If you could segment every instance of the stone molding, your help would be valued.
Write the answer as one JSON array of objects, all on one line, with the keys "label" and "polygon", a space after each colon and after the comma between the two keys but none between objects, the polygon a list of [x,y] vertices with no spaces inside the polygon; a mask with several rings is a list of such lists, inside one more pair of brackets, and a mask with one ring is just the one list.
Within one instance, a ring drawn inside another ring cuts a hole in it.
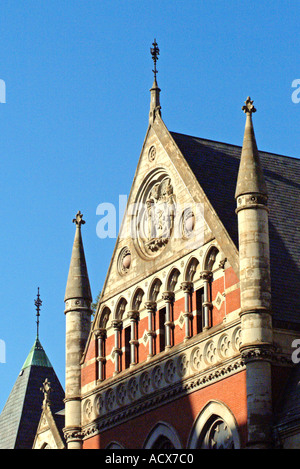
[{"label": "stone molding", "polygon": [[82,399],[82,422],[83,438],[87,438],[126,420],[181,396],[195,391],[244,369],[245,365],[239,350],[241,343],[241,328],[238,320],[234,324],[224,326],[210,336],[194,338],[182,345],[174,347],[167,352],[155,356],[135,369],[131,369],[130,373],[122,371],[118,376],[99,384],[94,391]]}]

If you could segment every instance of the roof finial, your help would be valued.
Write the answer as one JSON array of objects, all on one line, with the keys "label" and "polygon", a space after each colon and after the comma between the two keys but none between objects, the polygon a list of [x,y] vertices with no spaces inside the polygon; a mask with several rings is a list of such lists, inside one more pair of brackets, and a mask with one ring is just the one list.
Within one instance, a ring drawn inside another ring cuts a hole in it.
[{"label": "roof finial", "polygon": [[158,44],[157,46],[156,39],[154,39],[153,46],[155,47],[151,48],[150,49],[150,50],[154,64],[154,70],[152,70],[154,74],[154,79],[156,82],[156,76],[158,72],[156,68],[156,64],[158,59],[159,51]]},{"label": "roof finial", "polygon": [[76,215],[76,218],[73,219],[73,223],[77,223],[75,224],[80,227],[81,225],[85,224],[85,221],[82,219],[83,215],[79,210]]},{"label": "roof finial", "polygon": [[52,391],[51,384],[48,379],[49,378],[46,378],[41,388],[39,389],[43,392],[44,396],[43,404],[42,408],[44,408],[44,409],[51,404],[50,398],[50,394]]},{"label": "roof finial", "polygon": [[37,338],[39,338],[39,324],[40,308],[42,304],[42,300],[40,299],[39,288],[38,286],[38,291],[37,298],[34,302],[34,305],[35,303],[37,314],[36,312],[37,320],[36,322],[37,326]]},{"label": "roof finial", "polygon": [[245,113],[251,114],[257,111],[253,104],[254,101],[249,98],[251,97],[247,97],[245,104],[242,108],[242,109],[244,112]]}]

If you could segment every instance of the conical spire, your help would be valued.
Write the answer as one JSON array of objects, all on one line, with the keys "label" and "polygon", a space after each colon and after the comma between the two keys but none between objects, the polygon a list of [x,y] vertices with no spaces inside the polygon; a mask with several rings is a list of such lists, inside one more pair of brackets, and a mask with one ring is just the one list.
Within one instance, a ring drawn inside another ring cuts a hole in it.
[{"label": "conical spire", "polygon": [[43,367],[47,367],[51,368],[52,366],[40,342],[38,337],[36,337],[36,339],[22,367],[22,371],[23,370],[28,367],[33,365]]},{"label": "conical spire", "polygon": [[253,101],[248,97],[242,109],[246,114],[246,120],[243,144],[240,163],[235,196],[236,198],[242,195],[254,193],[267,196],[267,189],[261,165],[258,151],[252,121],[252,113],[257,111],[253,105]]},{"label": "conical spire", "polygon": [[66,289],[65,296],[65,301],[69,299],[80,298],[92,301],[90,286],[86,263],[82,239],[81,232],[81,225],[86,222],[82,219],[82,215],[79,210],[73,221],[76,225],[76,229],[70,265]]},{"label": "conical spire", "polygon": [[151,89],[150,90],[151,96],[150,105],[150,109],[149,118],[150,122],[153,122],[157,113],[161,116],[160,95],[160,89],[158,86],[156,76],[158,72],[156,67],[157,59],[158,61],[159,50],[158,46],[156,42],[156,39],[154,39],[153,46],[150,50],[154,64],[154,70],[153,68],[154,77],[154,81]]}]

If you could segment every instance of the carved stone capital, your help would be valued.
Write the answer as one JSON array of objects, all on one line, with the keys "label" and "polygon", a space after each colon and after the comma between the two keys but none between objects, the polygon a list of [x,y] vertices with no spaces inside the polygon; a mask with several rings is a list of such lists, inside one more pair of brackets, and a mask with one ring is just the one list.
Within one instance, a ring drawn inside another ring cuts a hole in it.
[{"label": "carved stone capital", "polygon": [[156,312],[157,306],[156,302],[155,302],[150,301],[145,303],[145,307],[148,311],[149,312],[153,312],[154,314],[155,310]]},{"label": "carved stone capital", "polygon": [[186,293],[192,293],[193,291],[193,282],[186,281],[181,283],[181,289]]},{"label": "carved stone capital", "polygon": [[101,338],[105,339],[106,337],[106,329],[104,328],[94,329],[94,334],[97,339]]},{"label": "carved stone capital", "polygon": [[174,292],[168,291],[164,292],[163,292],[162,296],[163,300],[164,300],[169,303],[172,303],[174,300]]},{"label": "carved stone capital", "polygon": [[241,345],[240,350],[242,360],[247,364],[248,363],[252,361],[273,361],[274,349],[272,345],[268,343],[259,343],[261,344],[251,345]]},{"label": "carved stone capital", "polygon": [[120,331],[122,327],[122,321],[118,319],[114,319],[112,322],[112,325],[114,329]]},{"label": "carved stone capital", "polygon": [[127,315],[128,318],[133,321],[138,321],[139,319],[139,311],[135,310],[131,310],[133,311],[129,311]]},{"label": "carved stone capital", "polygon": [[83,437],[83,433],[81,431],[78,427],[67,427],[69,428],[64,428],[63,431],[66,442],[68,443],[76,441],[81,441]]},{"label": "carved stone capital", "polygon": [[210,281],[212,278],[212,272],[210,271],[205,271],[207,270],[200,272],[200,279],[202,279],[206,281]]}]

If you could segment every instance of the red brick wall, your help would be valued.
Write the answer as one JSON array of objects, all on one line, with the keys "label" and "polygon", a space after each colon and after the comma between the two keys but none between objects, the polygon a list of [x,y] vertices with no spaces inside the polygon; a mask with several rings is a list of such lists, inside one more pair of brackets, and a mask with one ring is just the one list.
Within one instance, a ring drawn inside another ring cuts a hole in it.
[{"label": "red brick wall", "polygon": [[[214,307],[212,311],[212,326],[222,323],[226,313],[227,314],[238,309],[240,305],[240,294],[239,289],[235,289],[226,295],[225,300],[222,295],[223,300],[220,308]],[[238,283],[238,278],[230,266],[225,272],[225,278],[224,276],[212,282],[211,289],[213,302],[216,298],[219,291],[223,296],[224,288],[229,288]],[[84,385],[96,379],[97,379],[97,362],[82,368],[82,385]],[[181,312],[185,312],[185,303],[184,298],[176,299],[173,308],[173,320],[177,321]],[[185,324],[181,328],[177,323],[173,335],[173,346],[183,342],[185,335]],[[141,341],[139,345],[138,357],[140,362],[146,361],[149,351],[149,344]],[[148,317],[139,320],[138,329],[139,340],[143,337],[144,332],[148,330]],[[96,357],[96,352],[97,348],[94,339],[92,339],[85,359],[86,363],[94,357]],[[115,364],[111,359],[106,361],[106,378],[112,377],[115,370]],[[114,334],[106,339],[106,356],[108,357],[114,347]],[[155,317],[155,329],[158,330],[159,326],[159,312],[157,311]],[[194,292],[192,298],[192,310],[196,310],[196,293]],[[159,353],[159,333],[155,340],[155,345],[156,353]],[[125,354],[123,353],[121,360],[121,370],[125,370]],[[194,316],[192,330],[194,336],[197,332],[196,325],[196,318]],[[121,342],[123,348],[125,344],[125,331],[123,328]]]},{"label": "red brick wall", "polygon": [[137,449],[142,447],[147,437],[157,422],[164,422],[170,424],[176,431],[183,447],[186,448],[190,432],[194,422],[201,411],[210,400],[216,400],[225,404],[232,412],[236,420],[239,430],[242,447],[246,443],[246,423],[247,419],[246,404],[246,375],[244,370],[219,382],[167,404],[118,426],[112,429],[106,431],[101,434],[84,441],[84,449],[90,449],[105,448],[111,441],[116,441],[124,447],[130,449]]}]

